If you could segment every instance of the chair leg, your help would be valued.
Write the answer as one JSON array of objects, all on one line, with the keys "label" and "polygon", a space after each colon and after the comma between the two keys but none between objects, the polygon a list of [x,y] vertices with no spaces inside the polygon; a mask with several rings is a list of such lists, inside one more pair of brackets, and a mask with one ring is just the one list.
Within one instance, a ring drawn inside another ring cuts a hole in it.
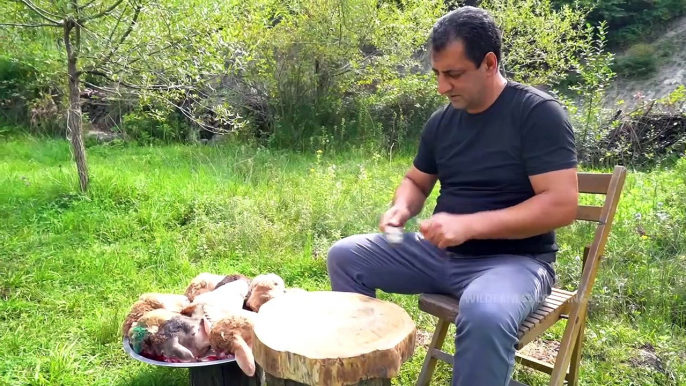
[{"label": "chair leg", "polygon": [[429,386],[438,358],[434,355],[434,350],[440,350],[444,342],[450,323],[444,320],[439,318],[430,344],[427,351],[422,368],[417,381],[416,386]]},{"label": "chair leg", "polygon": [[[580,368],[580,364],[583,346],[585,327],[588,315],[581,320],[578,335],[575,341],[574,347],[570,361],[569,370],[567,377],[568,386],[578,386]],[[581,270],[583,271],[588,261],[589,248],[585,246],[584,250]]]},{"label": "chair leg", "polygon": [[582,353],[584,337],[584,333],[586,322],[585,318],[581,323],[579,329],[579,333],[576,340],[572,354],[569,371],[568,379],[568,386],[578,386],[580,369],[580,364]]}]

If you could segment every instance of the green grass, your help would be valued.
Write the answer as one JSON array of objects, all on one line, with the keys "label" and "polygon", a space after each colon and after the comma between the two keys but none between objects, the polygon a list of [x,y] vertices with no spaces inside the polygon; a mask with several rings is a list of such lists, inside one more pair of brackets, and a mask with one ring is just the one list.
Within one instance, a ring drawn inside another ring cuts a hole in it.
[{"label": "green grass", "polygon": [[[186,370],[151,367],[131,359],[122,351],[118,330],[130,305],[142,291],[180,292],[197,272],[279,273],[289,285],[311,290],[329,289],[324,258],[330,244],[352,233],[375,231],[378,217],[388,204],[403,172],[411,161],[411,155],[393,155],[351,151],[343,154],[300,155],[234,145],[219,147],[164,146],[158,147],[93,146],[88,149],[92,185],[88,196],[76,194],[77,180],[65,141],[0,138],[0,383],[11,385],[186,385]],[[581,376],[583,385],[674,385],[686,383],[686,241],[684,230],[686,207],[686,159],[673,169],[643,174],[630,172],[594,293]],[[579,273],[578,255],[591,236],[588,226],[575,226],[559,231],[561,251],[557,268],[562,287],[573,285]],[[423,331],[433,331],[434,318],[417,311],[415,296],[380,295],[405,307]],[[413,359],[405,365],[396,384],[411,385],[418,374],[425,350],[419,346]],[[638,349],[648,344],[653,347],[661,366],[640,365]],[[518,367],[515,378],[541,386],[547,378]],[[434,384],[449,384],[449,368],[439,363]],[[562,336],[561,326],[542,337],[547,340]],[[643,238],[636,229],[639,225],[647,235]],[[434,207],[430,201],[425,216]],[[451,338],[444,347],[451,350]]]}]

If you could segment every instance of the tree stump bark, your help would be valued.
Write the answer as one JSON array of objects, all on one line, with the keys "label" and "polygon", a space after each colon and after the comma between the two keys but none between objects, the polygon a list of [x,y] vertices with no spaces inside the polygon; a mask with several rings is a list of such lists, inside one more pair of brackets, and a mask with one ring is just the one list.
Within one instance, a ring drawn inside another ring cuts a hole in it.
[{"label": "tree stump bark", "polygon": [[189,368],[190,386],[265,386],[263,371],[257,365],[255,375],[250,377],[243,373],[235,362],[231,362],[212,366],[194,367]]},{"label": "tree stump bark", "polygon": [[[266,373],[266,386],[305,386],[309,384],[302,383],[295,381],[276,378]],[[391,386],[391,379],[374,379],[372,380],[364,380],[359,382],[354,385],[356,386]]]},{"label": "tree stump bark", "polygon": [[253,353],[256,361],[265,372],[267,386],[349,386],[353,385],[378,386],[390,386],[392,378],[398,375],[402,364],[410,358],[414,352],[416,341],[416,325],[403,308],[392,303],[353,293],[323,291],[286,294],[270,300],[261,309],[254,330]]}]

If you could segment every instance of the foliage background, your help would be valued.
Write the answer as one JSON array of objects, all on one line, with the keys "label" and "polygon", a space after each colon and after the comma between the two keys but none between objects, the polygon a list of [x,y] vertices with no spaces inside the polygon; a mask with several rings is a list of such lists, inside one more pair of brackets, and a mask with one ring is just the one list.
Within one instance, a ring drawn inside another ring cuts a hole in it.
[{"label": "foliage background", "polygon": [[[251,143],[294,149],[369,147],[383,150],[414,145],[425,119],[443,101],[435,91],[426,48],[427,35],[435,19],[448,10],[462,5],[461,1],[263,0],[252,2],[197,0],[186,2],[171,0],[126,0],[108,17],[86,28],[79,67],[84,71],[82,93],[87,130],[118,132],[126,140],[148,143],[207,140],[217,133],[229,133]],[[589,155],[598,149],[596,144],[609,130],[610,112],[601,111],[604,92],[618,70],[631,73],[633,68],[645,69],[642,50],[618,64],[609,48],[634,42],[637,32],[682,14],[683,0],[611,2],[552,0],[484,0],[479,5],[492,11],[504,30],[505,42],[503,69],[510,78],[539,86],[565,99],[579,132],[579,144]],[[59,29],[0,27],[0,119],[36,134],[63,135],[65,122],[65,55]],[[39,21],[18,2],[3,2],[0,23],[34,23]],[[36,1],[55,14],[69,16],[69,9],[59,2]],[[123,33],[134,18],[136,22],[122,42],[112,37],[114,29]],[[114,2],[95,2],[102,8]]]}]

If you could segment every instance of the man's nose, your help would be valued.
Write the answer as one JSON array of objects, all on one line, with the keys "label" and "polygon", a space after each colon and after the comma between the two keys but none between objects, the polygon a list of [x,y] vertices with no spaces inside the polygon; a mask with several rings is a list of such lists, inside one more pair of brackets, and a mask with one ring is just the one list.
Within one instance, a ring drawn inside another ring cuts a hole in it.
[{"label": "man's nose", "polygon": [[448,93],[452,88],[452,85],[441,75],[440,74],[437,78],[438,86],[438,90],[439,94],[444,95]]}]

